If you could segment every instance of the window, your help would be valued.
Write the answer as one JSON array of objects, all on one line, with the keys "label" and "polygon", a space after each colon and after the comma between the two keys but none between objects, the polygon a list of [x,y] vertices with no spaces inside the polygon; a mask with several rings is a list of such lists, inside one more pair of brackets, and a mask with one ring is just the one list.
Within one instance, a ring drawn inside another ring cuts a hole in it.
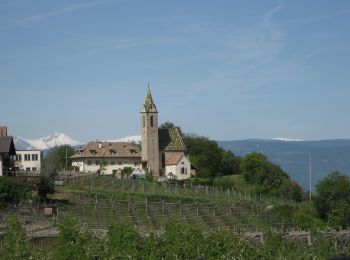
[{"label": "window", "polygon": [[33,172],[37,171],[37,168],[36,167],[32,167],[32,171],[35,171]]},{"label": "window", "polygon": [[32,154],[32,161],[38,161],[38,154]]},{"label": "window", "polygon": [[116,154],[116,151],[114,149],[110,149],[109,151],[111,155]]},{"label": "window", "polygon": [[27,167],[26,170],[26,172],[29,172],[30,171],[30,167]]},{"label": "window", "polygon": [[152,128],[154,124],[153,120],[154,122],[153,118],[153,114],[150,118],[150,123]]},{"label": "window", "polygon": [[87,165],[91,165],[92,164],[91,160],[88,160],[87,163]]},{"label": "window", "polygon": [[25,154],[24,157],[25,162],[26,161],[30,161],[30,154]]},{"label": "window", "polygon": [[181,174],[185,174],[185,168],[183,167],[181,167]]},{"label": "window", "polygon": [[121,162],[119,160],[118,164],[121,165]]},{"label": "window", "polygon": [[98,161],[97,159],[95,162],[95,165],[99,165],[100,163],[99,159]]},{"label": "window", "polygon": [[91,155],[92,154],[96,154],[96,150],[90,150]]},{"label": "window", "polygon": [[22,161],[22,155],[21,154],[17,154],[16,157],[17,162],[18,161]]},{"label": "window", "polygon": [[110,165],[115,165],[117,163],[115,161],[111,160],[110,163]]}]

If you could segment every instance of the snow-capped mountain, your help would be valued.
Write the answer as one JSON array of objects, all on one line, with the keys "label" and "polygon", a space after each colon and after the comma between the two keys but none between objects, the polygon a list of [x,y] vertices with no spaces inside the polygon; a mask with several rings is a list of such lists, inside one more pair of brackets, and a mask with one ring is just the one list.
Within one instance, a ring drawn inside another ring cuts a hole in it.
[{"label": "snow-capped mountain", "polygon": [[299,142],[304,140],[300,139],[286,138],[284,137],[278,137],[271,139],[274,140],[281,141],[292,142]]},{"label": "snow-capped mountain", "polygon": [[111,142],[131,142],[140,143],[141,141],[141,136],[139,135],[135,135],[133,136],[129,136],[125,137],[112,140],[108,140]]},{"label": "snow-capped mountain", "polygon": [[15,136],[14,139],[16,149],[38,149],[43,150],[51,148],[56,146],[63,145],[73,145],[71,146],[82,144],[82,142],[77,141],[69,137],[63,133],[60,133],[56,132],[52,135],[47,136],[37,139],[27,139]]}]

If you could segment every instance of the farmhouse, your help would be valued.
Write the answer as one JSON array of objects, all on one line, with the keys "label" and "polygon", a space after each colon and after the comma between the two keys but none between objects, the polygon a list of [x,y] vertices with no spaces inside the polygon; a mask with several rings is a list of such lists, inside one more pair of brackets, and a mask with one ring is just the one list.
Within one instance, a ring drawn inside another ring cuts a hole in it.
[{"label": "farmhouse", "polygon": [[99,172],[102,174],[115,174],[120,173],[122,169],[126,167],[130,167],[141,171],[141,151],[140,146],[133,143],[123,142],[97,142],[90,142],[86,145],[84,149],[79,149],[76,154],[71,157],[72,161],[72,166],[77,168],[82,172]]},{"label": "farmhouse", "polygon": [[158,178],[181,179],[185,179],[191,177],[191,164],[186,154],[186,148],[181,135],[177,128],[163,129],[158,129],[158,111],[154,102],[150,89],[148,88],[146,98],[140,112],[141,118],[141,148],[138,144],[125,142],[89,142],[84,148],[80,149],[71,157],[72,161],[72,165],[81,171],[88,171],[92,172],[99,171],[105,174],[119,173],[124,167],[131,167],[137,171],[146,170],[152,173],[154,177]]}]

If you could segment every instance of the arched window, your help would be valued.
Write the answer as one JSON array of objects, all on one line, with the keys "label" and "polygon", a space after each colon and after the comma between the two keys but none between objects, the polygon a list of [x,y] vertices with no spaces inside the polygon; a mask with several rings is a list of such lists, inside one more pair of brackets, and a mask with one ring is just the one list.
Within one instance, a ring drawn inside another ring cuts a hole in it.
[{"label": "arched window", "polygon": [[145,127],[145,116],[143,116],[143,127]]},{"label": "arched window", "polygon": [[185,174],[185,168],[183,167],[181,167],[181,174]]},{"label": "arched window", "polygon": [[153,121],[153,114],[150,118],[150,123],[152,128],[154,124]]}]

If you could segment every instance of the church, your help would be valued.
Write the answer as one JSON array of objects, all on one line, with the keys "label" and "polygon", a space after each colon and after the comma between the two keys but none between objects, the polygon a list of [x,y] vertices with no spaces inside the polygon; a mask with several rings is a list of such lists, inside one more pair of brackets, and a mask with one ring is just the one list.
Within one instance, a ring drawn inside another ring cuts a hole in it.
[{"label": "church", "polygon": [[186,148],[181,135],[177,128],[171,128],[163,129],[158,127],[158,111],[153,99],[150,89],[148,87],[146,98],[140,112],[141,122],[141,150],[139,145],[135,143],[125,142],[101,142],[97,141],[89,142],[84,148],[80,149],[71,157],[72,161],[72,166],[82,172],[95,172],[99,171],[103,174],[118,174],[126,167],[131,167],[137,172],[146,171],[151,172],[156,179],[178,179],[176,180],[186,179],[195,174],[195,170],[186,154]]}]

